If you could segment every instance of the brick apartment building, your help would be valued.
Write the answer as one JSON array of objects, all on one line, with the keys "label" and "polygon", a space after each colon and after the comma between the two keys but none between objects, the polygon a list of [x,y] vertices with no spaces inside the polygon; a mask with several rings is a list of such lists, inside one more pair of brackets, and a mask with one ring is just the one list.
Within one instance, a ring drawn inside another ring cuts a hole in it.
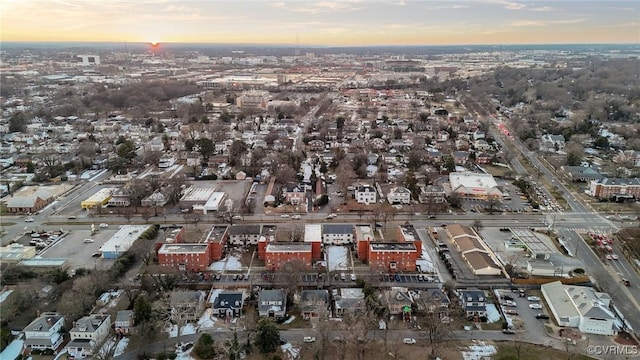
[{"label": "brick apartment building", "polygon": [[410,271],[416,271],[416,260],[421,256],[422,244],[413,226],[407,225],[400,226],[397,241],[376,241],[375,232],[371,226],[365,225],[356,225],[356,237],[358,258],[369,263],[371,270],[389,272]]},{"label": "brick apartment building", "polygon": [[307,270],[311,269],[312,261],[312,245],[309,243],[272,243],[274,242],[266,244],[265,255],[265,267],[269,270],[273,271],[286,270],[287,264],[295,265],[302,268],[289,269],[292,270]]},{"label": "brick apartment building", "polygon": [[599,199],[609,199],[614,198],[617,196],[623,198],[627,197],[630,198],[640,199],[640,178],[605,178],[591,181],[589,190],[592,196]]},{"label": "brick apartment building", "polygon": [[170,267],[178,270],[196,272],[206,270],[211,263],[210,243],[184,243],[180,244],[163,244],[157,252],[159,266]]},{"label": "brick apartment building", "polygon": [[225,249],[228,238],[228,226],[217,226],[213,225],[210,229],[204,236],[201,242],[209,244],[209,250],[211,258],[211,261],[216,261],[220,260],[224,257]]}]

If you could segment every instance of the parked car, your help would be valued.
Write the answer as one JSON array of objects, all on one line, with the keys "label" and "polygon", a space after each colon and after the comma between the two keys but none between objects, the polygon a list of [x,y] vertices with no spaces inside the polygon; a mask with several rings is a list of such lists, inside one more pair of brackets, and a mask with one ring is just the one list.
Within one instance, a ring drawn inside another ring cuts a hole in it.
[{"label": "parked car", "polygon": [[611,257],[613,260],[619,260],[619,256],[615,254],[612,254]]},{"label": "parked car", "polygon": [[221,274],[216,274],[215,276],[215,280],[219,280],[217,281],[221,280]]},{"label": "parked car", "polygon": [[505,300],[514,301],[514,298],[511,296],[507,295],[503,295],[502,298]]},{"label": "parked car", "polygon": [[416,342],[416,340],[412,338],[404,338],[403,341],[404,344],[415,344]]},{"label": "parked car", "polygon": [[85,238],[83,242],[86,243],[93,243],[94,241],[93,239],[87,238],[86,240]]},{"label": "parked car", "polygon": [[528,299],[526,300],[531,301],[536,301],[534,302],[540,301],[540,298],[536,296],[530,296],[526,298]]},{"label": "parked car", "polygon": [[516,334],[516,332],[512,329],[505,329],[501,332],[503,332],[503,334]]},{"label": "parked car", "polygon": [[301,219],[301,215],[295,214],[297,215],[293,215],[291,218],[295,220]]},{"label": "parked car", "polygon": [[98,226],[101,228],[107,228],[109,225],[106,223],[102,223]]},{"label": "parked car", "polygon": [[612,260],[612,256],[608,254],[606,255],[605,256],[606,260]]},{"label": "parked car", "polygon": [[537,303],[532,303],[534,304],[529,304],[529,307],[532,309],[542,309],[542,305]]},{"label": "parked car", "polygon": [[517,310],[509,309],[508,310],[504,310],[505,315],[506,314],[513,315],[518,315],[518,311]]},{"label": "parked car", "polygon": [[242,216],[238,215],[234,215],[232,218],[232,220],[242,220]]},{"label": "parked car", "polygon": [[518,304],[514,301],[506,300],[502,302],[502,305],[506,307],[516,307],[517,305]]},{"label": "parked car", "polygon": [[306,336],[303,338],[303,342],[308,343],[312,343],[316,341],[316,338],[311,336]]},{"label": "parked car", "polygon": [[77,219],[77,217],[75,216],[69,216],[68,219],[71,220]]},{"label": "parked car", "polygon": [[287,214],[283,214],[279,217],[284,218],[289,218],[289,215]]},{"label": "parked car", "polygon": [[234,274],[232,278],[234,281],[238,280],[238,274]]},{"label": "parked car", "polygon": [[351,281],[356,281],[356,276],[355,274],[351,274],[350,277]]},{"label": "parked car", "polygon": [[539,313],[535,315],[536,319],[549,319],[549,316],[547,314],[541,313]]}]

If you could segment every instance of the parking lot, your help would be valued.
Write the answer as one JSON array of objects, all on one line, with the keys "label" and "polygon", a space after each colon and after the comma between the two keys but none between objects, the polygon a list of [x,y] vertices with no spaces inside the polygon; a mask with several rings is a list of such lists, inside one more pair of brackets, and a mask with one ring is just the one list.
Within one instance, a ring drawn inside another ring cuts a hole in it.
[{"label": "parking lot", "polygon": [[[105,269],[112,266],[114,260],[108,260],[92,256],[98,252],[99,248],[117,231],[117,227],[103,228],[96,226],[97,230],[92,237],[90,226],[86,225],[83,226],[77,225],[75,226],[65,226],[69,232],[66,236],[39,255],[45,258],[68,258],[68,267],[73,268]],[[88,239],[94,240],[90,243]]]},{"label": "parking lot", "polygon": [[[514,291],[506,290],[496,290],[501,298],[500,301],[503,314],[511,319],[515,330],[526,330],[527,337],[542,339],[546,337],[547,335],[544,325],[549,320],[539,319],[535,318],[537,314],[549,314],[542,300],[537,301],[529,301],[526,297],[533,296],[541,297],[538,292],[534,292],[539,295],[534,295],[532,291],[525,291],[521,297],[519,290]],[[543,309],[531,309],[530,304],[540,304]],[[504,304],[510,301],[515,302],[516,306],[505,306]],[[505,311],[516,311],[518,315],[512,314],[506,314]]]}]

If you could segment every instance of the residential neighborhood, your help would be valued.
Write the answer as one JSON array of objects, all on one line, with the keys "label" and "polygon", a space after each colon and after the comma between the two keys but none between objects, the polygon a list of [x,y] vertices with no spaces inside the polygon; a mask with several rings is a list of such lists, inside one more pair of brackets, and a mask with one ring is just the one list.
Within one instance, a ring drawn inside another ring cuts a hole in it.
[{"label": "residential neighborhood", "polygon": [[[158,47],[140,43],[127,49],[33,50],[17,46],[2,50],[0,140],[0,230],[2,353],[8,359],[148,359],[186,352],[197,358],[256,358],[258,351],[285,359],[338,358],[428,358],[462,358],[459,342],[486,341],[503,350],[517,339],[537,348],[587,356],[592,346],[636,346],[640,292],[640,136],[637,83],[628,79],[638,66],[637,49],[602,50],[595,62],[589,49],[569,53],[553,50],[462,50],[449,53],[347,52],[312,49],[305,53],[249,48],[242,50]],[[603,81],[602,90],[584,84],[591,77],[608,79],[618,87]],[[549,83],[570,89],[566,96],[548,88]],[[204,345],[219,357],[197,355]]]}]

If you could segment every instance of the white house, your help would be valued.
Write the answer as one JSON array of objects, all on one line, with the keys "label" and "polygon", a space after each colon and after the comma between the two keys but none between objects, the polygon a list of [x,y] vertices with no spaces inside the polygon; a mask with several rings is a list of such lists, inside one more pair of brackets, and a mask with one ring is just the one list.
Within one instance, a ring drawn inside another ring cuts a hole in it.
[{"label": "white house", "polygon": [[476,317],[487,317],[486,306],[486,297],[484,291],[477,289],[470,289],[466,290],[460,290],[459,301],[461,306],[464,310],[468,319]]},{"label": "white house", "polygon": [[61,331],[64,325],[64,317],[56,313],[46,312],[39,316],[23,329],[25,340],[24,345],[26,348],[43,350],[48,349],[56,350],[63,343],[63,338]]},{"label": "white house", "polygon": [[387,199],[390,204],[411,204],[411,191],[404,187],[395,187],[391,189],[387,195]]},{"label": "white house", "polygon": [[610,294],[598,292],[591,287],[571,285],[564,285],[559,281],[541,285],[541,290],[551,312],[559,325],[561,326],[578,328],[581,332],[586,333],[605,335],[616,335],[621,325],[614,313],[609,307],[611,299]]},{"label": "white house", "polygon": [[354,242],[354,226],[350,224],[323,224],[322,227],[322,244],[341,245],[345,245],[350,244]]},{"label": "white house", "polygon": [[70,341],[66,347],[68,354],[76,359],[80,358],[91,357],[94,351],[106,338],[109,334],[111,326],[110,316],[105,314],[93,314],[81,318],[74,322],[73,328],[69,331],[70,337]]},{"label": "white house", "polygon": [[355,198],[357,202],[361,204],[373,204],[377,202],[377,192],[373,186],[367,185],[362,185],[357,187],[355,191]]}]

